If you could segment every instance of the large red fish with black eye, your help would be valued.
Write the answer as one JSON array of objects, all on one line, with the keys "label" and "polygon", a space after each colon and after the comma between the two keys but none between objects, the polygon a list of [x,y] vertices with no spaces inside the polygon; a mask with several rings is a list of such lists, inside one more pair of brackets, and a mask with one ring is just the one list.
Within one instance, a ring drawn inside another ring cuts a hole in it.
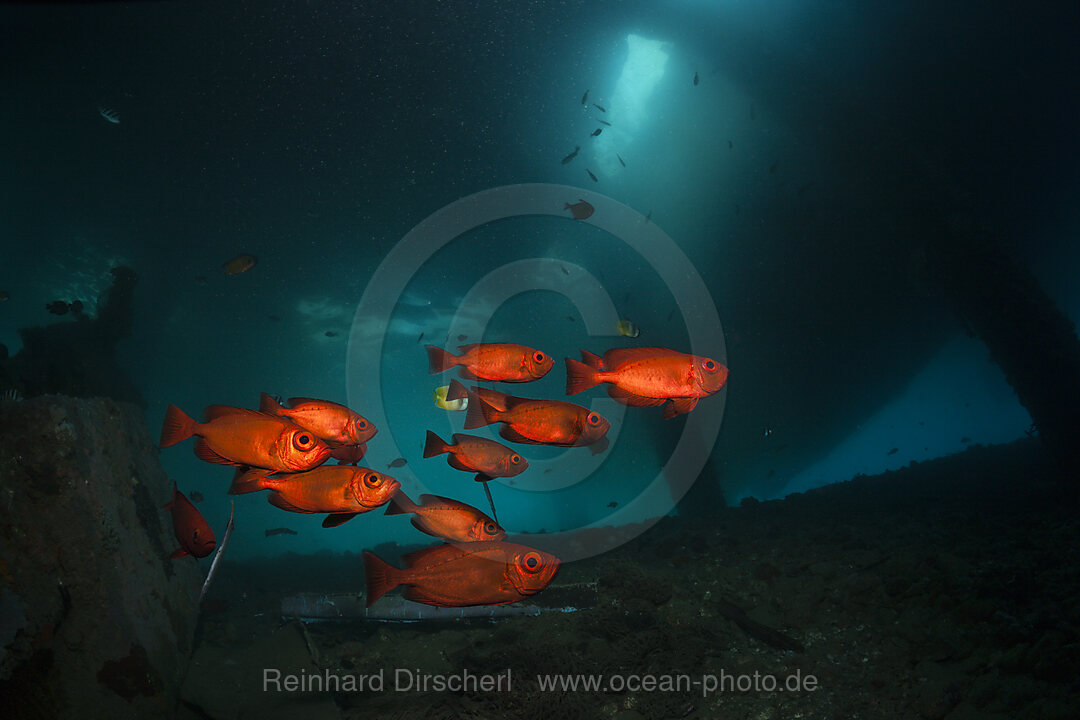
[{"label": "large red fish with black eye", "polygon": [[393,567],[368,550],[363,553],[367,588],[366,603],[369,607],[386,592],[400,585],[407,586],[403,594],[406,599],[435,606],[452,607],[505,604],[519,601],[544,589],[554,579],[560,564],[559,559],[547,553],[517,544],[497,541],[439,545],[404,555],[405,569]]},{"label": "large red fish with black eye", "polygon": [[451,444],[445,441],[429,429],[423,454],[426,459],[444,453],[448,454],[447,461],[450,466],[463,471],[477,473],[476,479],[484,483],[495,477],[511,477],[521,474],[528,466],[528,462],[518,453],[502,444],[486,438],[458,433],[453,434]]},{"label": "large red fish with black eye", "polygon": [[485,343],[459,346],[460,355],[455,355],[441,348],[431,345],[425,346],[428,354],[430,374],[437,374],[459,366],[461,377],[468,379],[519,383],[533,381],[545,376],[553,366],[553,358],[539,350],[522,345],[507,343]]},{"label": "large red fish with black eye", "polygon": [[386,511],[385,515],[413,514],[412,523],[414,527],[424,533],[451,541],[464,542],[491,541],[504,539],[507,533],[498,523],[477,508],[460,501],[430,494],[420,494],[420,504],[414,503],[405,493],[398,491],[391,500]]},{"label": "large red fish with black eye", "polygon": [[212,553],[216,546],[216,540],[213,532],[206,520],[184,494],[179,491],[175,482],[173,496],[165,508],[170,509],[176,538],[181,546],[171,554],[169,558],[177,558],[189,556],[202,559]]},{"label": "large red fish with black eye", "polygon": [[663,416],[668,419],[693,410],[701,398],[711,395],[722,389],[728,379],[729,369],[710,358],[688,354],[665,348],[644,347],[611,349],[601,357],[587,351],[581,350],[584,363],[566,357],[567,380],[565,393],[572,395],[602,383],[609,383],[608,392],[611,397],[629,406],[642,407],[665,404]]},{"label": "large red fish with black eye", "polygon": [[513,442],[562,446],[593,446],[594,454],[607,448],[606,434],[610,427],[610,422],[597,413],[579,405],[563,401],[521,398],[483,388],[472,388],[464,428],[471,429],[495,423],[503,423],[499,432],[502,437]]},{"label": "large red fish with black eye", "polygon": [[260,395],[260,411],[275,416],[285,418],[308,430],[333,447],[337,445],[358,445],[368,442],[377,432],[377,428],[367,419],[344,405],[330,401],[297,397],[288,399],[290,407],[285,407],[265,392]]}]

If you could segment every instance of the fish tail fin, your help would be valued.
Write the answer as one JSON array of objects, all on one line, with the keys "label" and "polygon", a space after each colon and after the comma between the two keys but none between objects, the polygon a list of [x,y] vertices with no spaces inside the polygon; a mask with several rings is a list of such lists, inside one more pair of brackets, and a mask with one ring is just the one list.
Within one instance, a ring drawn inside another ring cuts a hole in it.
[{"label": "fish tail fin", "polygon": [[400,571],[386,562],[370,551],[364,550],[363,554],[366,586],[366,606],[369,607],[388,591],[401,584],[399,575]]},{"label": "fish tail fin", "polygon": [[394,515],[412,513],[416,512],[419,508],[404,492],[399,490],[391,499],[387,505],[385,515]]},{"label": "fish tail fin", "polygon": [[602,381],[597,377],[598,371],[582,362],[569,358],[565,359],[567,376],[566,389],[566,395],[572,395],[593,387]]},{"label": "fish tail fin", "polygon": [[428,429],[423,453],[423,457],[427,458],[442,454],[448,451],[450,446],[436,434]]},{"label": "fish tail fin", "polygon": [[429,363],[429,374],[437,374],[448,370],[457,365],[457,357],[445,349],[430,345],[425,346],[428,355]]},{"label": "fish tail fin", "polygon": [[259,411],[262,412],[274,415],[279,415],[282,410],[284,410],[283,406],[267,393],[263,392],[260,395]]},{"label": "fish tail fin", "polygon": [[250,493],[260,491],[266,486],[264,482],[271,471],[257,468],[242,468],[237,468],[232,484],[228,492],[233,495]]},{"label": "fish tail fin", "polygon": [[451,401],[465,399],[468,397],[468,392],[462,383],[455,379],[451,379],[446,396],[446,401]]},{"label": "fish tail fin", "polygon": [[499,411],[478,395],[474,395],[470,400],[464,425],[464,429],[472,429],[489,425],[498,421]]},{"label": "fish tail fin", "polygon": [[159,445],[160,449],[169,447],[189,438],[195,434],[198,424],[194,420],[175,405],[170,404],[167,409],[163,425]]}]

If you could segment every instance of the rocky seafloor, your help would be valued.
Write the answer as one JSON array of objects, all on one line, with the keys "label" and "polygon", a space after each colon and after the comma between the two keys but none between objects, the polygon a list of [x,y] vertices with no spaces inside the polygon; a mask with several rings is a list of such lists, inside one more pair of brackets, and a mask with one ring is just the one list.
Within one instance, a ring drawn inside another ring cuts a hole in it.
[{"label": "rocky seafloor", "polygon": [[[426,623],[326,622],[305,624],[281,619],[280,599],[298,592],[346,592],[363,589],[360,555],[277,556],[272,563],[226,564],[204,611],[177,714],[193,718],[426,718],[433,719],[542,718],[712,718],[760,720],[795,718],[1072,719],[1080,706],[1080,535],[1075,488],[1059,478],[1035,440],[990,448],[974,447],[958,455],[773,501],[718,509],[713,517],[669,518],[613,552],[564,566],[555,581],[559,587],[596,587],[589,607],[573,612],[503,619]],[[411,674],[512,674],[512,691],[395,691],[393,674],[400,668]],[[266,667],[293,674],[335,676],[339,691],[282,692],[262,688]],[[572,692],[543,692],[537,675],[584,674],[601,677],[605,688]],[[685,674],[687,679],[726,678],[727,689],[706,694],[700,685],[664,689],[664,679]],[[381,673],[383,690],[350,691],[343,680]],[[656,689],[622,687],[648,677],[656,678]],[[803,684],[792,691],[782,687],[797,676]]]}]

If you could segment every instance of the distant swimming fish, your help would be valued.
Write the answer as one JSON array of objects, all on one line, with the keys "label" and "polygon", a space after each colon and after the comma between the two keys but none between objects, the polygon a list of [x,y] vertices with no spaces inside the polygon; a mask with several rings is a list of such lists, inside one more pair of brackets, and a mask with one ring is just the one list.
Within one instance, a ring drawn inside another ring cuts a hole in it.
[{"label": "distant swimming fish", "polygon": [[607,507],[610,508],[616,508],[619,502],[615,501],[611,501],[613,502],[608,503]]},{"label": "distant swimming fish", "polygon": [[693,85],[696,86],[699,84],[699,76],[697,72],[695,72],[693,78]]},{"label": "distant swimming fish", "polygon": [[9,291],[5,290],[0,290],[0,302],[9,301],[10,295]]},{"label": "distant swimming fish", "polygon": [[452,400],[447,400],[447,393],[450,386],[448,385],[436,388],[434,392],[434,404],[441,409],[451,411],[455,411],[466,410],[468,401],[467,398]]},{"label": "distant swimming fish", "polygon": [[639,336],[640,330],[636,324],[628,320],[621,320],[616,323],[616,330],[621,335],[630,338],[635,338]]},{"label": "distant swimming fish", "polygon": [[403,466],[407,464],[407,462],[403,457],[399,457],[389,463],[387,467],[390,468],[398,468]]},{"label": "distant swimming fish", "polygon": [[763,439],[769,437],[773,432],[773,428],[766,426],[763,430]]},{"label": "distant swimming fish", "polygon": [[268,537],[278,535],[297,535],[298,533],[291,529],[283,527],[278,528],[268,529],[265,532],[265,537]]},{"label": "distant swimming fish", "polygon": [[971,438],[965,436],[961,438],[960,442],[965,444],[971,442]]},{"label": "distant swimming fish", "polygon": [[591,133],[591,137],[595,137],[600,135],[602,132],[602,128],[598,128]]},{"label": "distant swimming fish", "polygon": [[198,491],[193,491],[189,493],[189,499],[193,502],[201,502],[204,500],[204,496]]},{"label": "distant swimming fish", "polygon": [[570,204],[568,203],[564,204],[564,209],[570,210],[572,215],[575,220],[584,220],[591,216],[594,212],[594,207],[589,203],[580,198],[578,203]]},{"label": "distant swimming fish", "polygon": [[98,110],[100,116],[111,124],[119,124],[120,122],[119,114],[115,110],[101,106],[99,105]]},{"label": "distant swimming fish", "polygon": [[227,275],[236,275],[247,271],[254,267],[257,263],[257,259],[254,255],[248,254],[241,254],[222,264],[222,268]]},{"label": "distant swimming fish", "polygon": [[581,102],[582,105],[586,105],[587,103],[588,96],[589,90],[586,90],[582,97]]},{"label": "distant swimming fish", "polygon": [[576,146],[574,151],[566,156],[562,159],[561,163],[565,165],[572,161],[578,154],[580,150],[580,146]]},{"label": "distant swimming fish", "polygon": [[623,167],[626,167],[626,164],[619,154],[616,154],[618,159],[620,163]]},{"label": "distant swimming fish", "polygon": [[611,126],[611,123],[604,120],[597,120],[597,122],[609,127]]},{"label": "distant swimming fish", "polygon": [[606,108],[605,108],[594,103],[593,106],[602,112],[606,113]]},{"label": "distant swimming fish", "polygon": [[596,176],[590,170],[586,168],[586,171],[588,175],[594,182],[598,182],[598,180]]},{"label": "distant swimming fish", "polygon": [[890,456],[895,454],[898,452],[898,448],[895,447],[893,448],[887,452],[887,456]]},{"label": "distant swimming fish", "polygon": [[337,337],[338,333],[334,331],[327,331],[323,334],[327,337],[330,338]]}]

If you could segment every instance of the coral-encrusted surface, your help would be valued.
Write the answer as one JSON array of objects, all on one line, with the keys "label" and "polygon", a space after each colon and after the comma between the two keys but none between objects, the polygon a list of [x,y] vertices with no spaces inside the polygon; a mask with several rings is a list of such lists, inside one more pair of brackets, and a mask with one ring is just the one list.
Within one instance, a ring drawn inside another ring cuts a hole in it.
[{"label": "coral-encrusted surface", "polygon": [[0,532],[0,643],[0,703],[5,717],[169,717],[194,633],[197,599],[202,573],[191,558],[173,561],[167,557],[175,545],[169,513],[163,507],[171,496],[171,484],[158,463],[157,454],[138,407],[109,400],[44,396],[27,401],[0,403],[0,505],[4,519]]}]

